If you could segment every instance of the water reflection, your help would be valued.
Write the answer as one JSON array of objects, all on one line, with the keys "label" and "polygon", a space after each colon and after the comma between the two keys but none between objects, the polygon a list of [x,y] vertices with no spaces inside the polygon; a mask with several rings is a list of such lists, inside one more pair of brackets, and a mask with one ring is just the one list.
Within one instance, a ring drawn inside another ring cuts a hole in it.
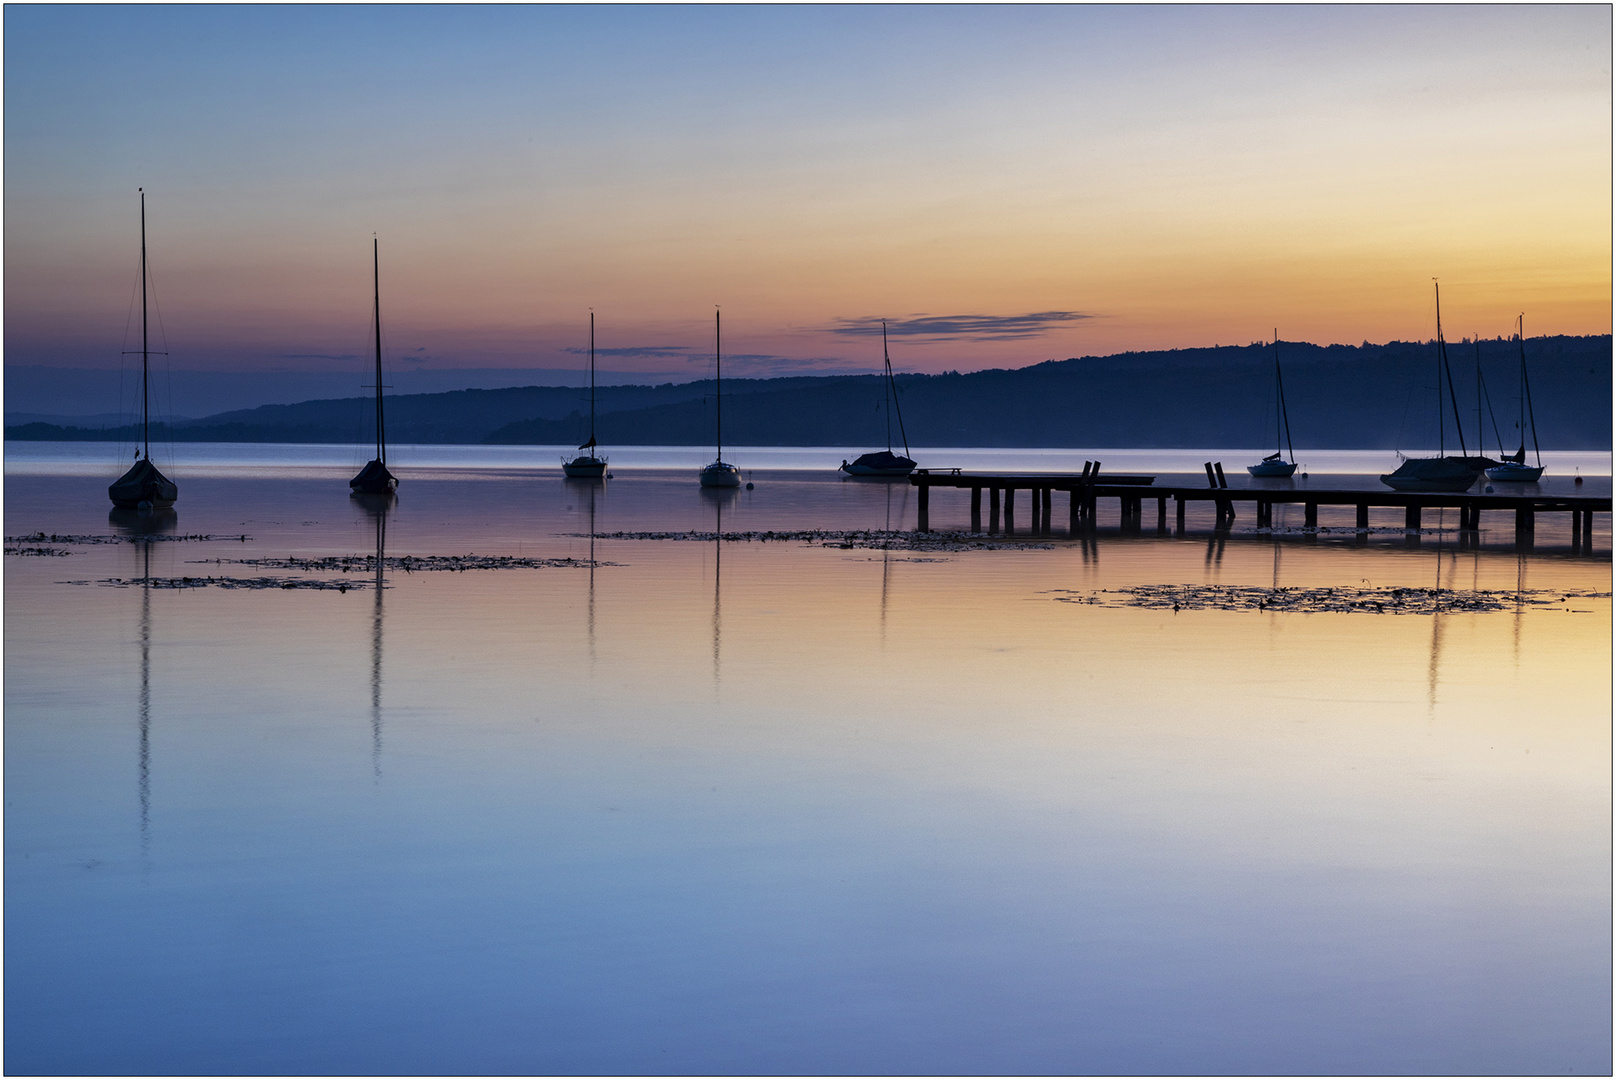
[{"label": "water reflection", "polygon": [[141,588],[141,611],[139,625],[141,659],[138,716],[138,788],[140,811],[140,849],[143,863],[149,854],[150,798],[150,652],[151,630],[151,579],[150,572],[151,542],[139,543],[142,565]]},{"label": "water reflection", "polygon": [[712,625],[712,658],[714,686],[716,690],[721,680],[721,631],[722,623],[721,582],[722,536],[723,509],[739,499],[739,491],[735,489],[701,488],[700,496],[712,504],[714,511],[715,554],[714,559],[714,583]]},{"label": "water reflection", "polygon": [[371,693],[371,721],[373,774],[378,780],[381,775],[380,764],[383,746],[381,705],[384,613],[386,528],[389,516],[396,503],[396,494],[388,493],[354,493],[351,497],[372,521],[375,540],[372,628],[371,638],[372,650],[370,679]]},{"label": "water reflection", "polygon": [[132,537],[172,533],[177,525],[177,515],[173,507],[143,511],[135,508],[115,508],[109,512],[108,521],[120,535]]}]

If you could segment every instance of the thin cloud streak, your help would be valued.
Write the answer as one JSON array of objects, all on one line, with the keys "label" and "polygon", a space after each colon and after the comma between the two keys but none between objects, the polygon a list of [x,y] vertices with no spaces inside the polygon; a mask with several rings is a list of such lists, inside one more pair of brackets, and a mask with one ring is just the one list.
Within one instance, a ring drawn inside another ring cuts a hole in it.
[{"label": "thin cloud streak", "polygon": [[[905,319],[885,320],[886,331],[890,336],[921,337],[939,341],[976,340],[1022,340],[1040,336],[1062,324],[1096,318],[1095,314],[1073,311],[1048,311],[1006,316],[982,315],[916,316]],[[824,328],[831,333],[850,336],[869,336],[882,334],[882,320],[874,316],[839,320],[840,325]]]}]

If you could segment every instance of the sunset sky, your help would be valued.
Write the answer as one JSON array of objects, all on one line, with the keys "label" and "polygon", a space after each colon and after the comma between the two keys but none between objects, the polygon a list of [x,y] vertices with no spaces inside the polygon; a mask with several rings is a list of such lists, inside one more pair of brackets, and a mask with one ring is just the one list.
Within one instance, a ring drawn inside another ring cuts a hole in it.
[{"label": "sunset sky", "polygon": [[577,369],[594,308],[602,368],[690,377],[710,370],[712,309],[723,305],[728,371],[754,375],[872,369],[880,364],[879,318],[889,319],[899,369],[1013,367],[1067,356],[1284,338],[1349,343],[1432,336],[1431,278],[1441,279],[1447,336],[1504,334],[1523,310],[1531,334],[1611,332],[1611,9],[1606,6],[1469,7],[853,7],[266,7],[8,6],[5,11],[5,308],[7,364],[117,367],[138,275],[137,186],[147,189],[152,269],[172,364],[179,369],[358,371],[370,321],[370,236],[380,236],[384,322],[391,361],[403,367],[524,369]]}]

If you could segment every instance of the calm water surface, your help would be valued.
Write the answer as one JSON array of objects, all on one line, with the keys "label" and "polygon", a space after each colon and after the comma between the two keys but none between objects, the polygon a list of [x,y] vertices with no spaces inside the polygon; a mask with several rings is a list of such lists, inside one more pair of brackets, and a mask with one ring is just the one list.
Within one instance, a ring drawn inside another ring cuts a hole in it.
[{"label": "calm water surface", "polygon": [[[1561,515],[1543,519],[1532,555],[1516,554],[1505,522],[1462,550],[1447,519],[1414,542],[1388,527],[1357,547],[1349,536],[1216,535],[1193,515],[1185,537],[1120,537],[1105,514],[1091,543],[1054,536],[1047,550],[879,551],[787,542],[620,540],[597,534],[659,530],[913,528],[913,490],[759,466],[754,491],[705,496],[688,472],[621,466],[603,487],[477,460],[403,466],[401,496],[385,512],[348,499],[345,464],[260,451],[263,460],[198,463],[165,534],[249,538],[129,542],[138,525],[108,519],[104,471],[36,453],[8,459],[5,532],[124,536],[124,543],[55,545],[65,557],[6,555],[6,1069],[13,1073],[1085,1073],[1607,1073],[1611,1070],[1610,599],[1611,572],[1609,516],[1599,514],[1594,556],[1573,555]],[[1148,609],[1062,602],[1140,584],[1560,590],[1552,604],[1437,616]],[[306,571],[201,560],[373,555],[380,541],[389,556],[496,555],[575,560],[536,568],[410,572]],[[152,579],[203,576],[350,579],[350,590],[153,588]],[[933,524],[964,525],[964,498],[936,496]]]}]

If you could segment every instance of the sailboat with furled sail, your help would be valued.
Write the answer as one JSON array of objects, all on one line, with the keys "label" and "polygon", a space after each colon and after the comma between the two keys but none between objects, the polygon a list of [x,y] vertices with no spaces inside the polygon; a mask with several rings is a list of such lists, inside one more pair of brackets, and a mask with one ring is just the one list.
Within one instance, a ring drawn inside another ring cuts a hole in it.
[{"label": "sailboat with furled sail", "polygon": [[385,455],[385,442],[379,290],[379,242],[373,237],[374,334],[375,354],[375,419],[376,457],[362,468],[350,481],[351,494],[360,495],[380,495],[394,492],[398,484],[397,478],[387,469]]},{"label": "sailboat with furled sail", "polygon": [[722,460],[721,389],[721,328],[720,313],[715,310],[715,417],[716,457],[714,462],[703,467],[699,474],[699,484],[705,488],[738,488],[741,484],[740,472],[737,467]]},{"label": "sailboat with furled sail", "polygon": [[[1518,316],[1517,339],[1519,350],[1520,396],[1520,413],[1518,423],[1520,442],[1518,450],[1504,459],[1502,463],[1485,471],[1489,479],[1500,482],[1517,482],[1532,483],[1538,481],[1544,472],[1531,401],[1529,383],[1527,378],[1524,345],[1524,314]],[[1530,425],[1537,465],[1533,466],[1526,465],[1525,434]]]},{"label": "sailboat with furled sail", "polygon": [[577,448],[584,452],[573,458],[562,462],[564,477],[571,479],[598,479],[604,476],[608,463],[606,459],[597,456],[594,452],[598,445],[595,430],[595,409],[596,397],[594,327],[594,314],[590,312],[589,358],[590,366],[590,419],[588,440]]},{"label": "sailboat with furled sail", "polygon": [[[909,476],[916,467],[916,461],[911,458],[901,414],[895,380],[888,350],[886,321],[882,319],[884,372],[886,396],[883,401],[886,417],[887,450],[863,454],[850,463],[844,460],[839,469],[853,476],[886,477],[900,478]],[[900,435],[905,449],[904,456],[896,455],[892,449],[892,418],[895,410],[897,414]]]},{"label": "sailboat with furled sail", "polygon": [[[1459,417],[1459,411],[1440,321],[1440,291],[1436,285],[1436,386],[1438,410],[1438,456],[1434,458],[1407,458],[1393,473],[1380,475],[1381,482],[1396,490],[1461,492],[1468,490],[1486,468],[1495,466],[1499,463],[1485,456],[1469,456]],[[1444,377],[1454,413],[1454,427],[1460,443],[1461,456],[1447,455],[1445,449],[1445,413],[1442,394]]]},{"label": "sailboat with furled sail", "polygon": [[144,191],[140,190],[141,259],[141,297],[142,317],[141,340],[141,449],[133,466],[108,488],[108,495],[116,508],[147,510],[171,507],[177,498],[177,485],[163,474],[151,461],[150,442],[149,338],[148,297],[148,275]]},{"label": "sailboat with furled sail", "polygon": [[[1276,413],[1276,451],[1255,465],[1247,466],[1248,473],[1253,477],[1270,478],[1288,478],[1293,476],[1297,467],[1288,420],[1280,365],[1279,344],[1276,327],[1274,341]],[[1282,449],[1289,451],[1289,461],[1282,457]],[[1285,445],[1280,446],[1281,437]]]}]

